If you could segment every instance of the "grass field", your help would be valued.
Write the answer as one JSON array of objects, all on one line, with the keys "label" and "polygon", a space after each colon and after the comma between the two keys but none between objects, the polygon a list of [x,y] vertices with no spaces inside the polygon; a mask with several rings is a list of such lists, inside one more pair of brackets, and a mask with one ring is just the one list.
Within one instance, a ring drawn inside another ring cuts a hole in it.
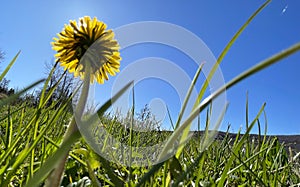
[{"label": "grass field", "polygon": [[[226,133],[220,133],[219,138],[212,143],[205,151],[201,152],[201,136],[195,132],[195,136],[186,144],[180,158],[173,157],[160,164],[149,167],[128,167],[106,161],[94,152],[82,139],[73,145],[67,161],[62,185],[83,186],[93,186],[97,183],[106,186],[132,186],[136,185],[147,186],[164,186],[168,184],[187,186],[235,186],[239,185],[248,186],[296,186],[300,184],[300,160],[299,153],[295,150],[285,148],[276,137],[267,137],[262,135],[254,139],[248,134],[243,135]],[[1,113],[1,186],[23,186],[36,171],[44,164],[48,157],[54,154],[61,141],[71,114],[62,110],[58,116],[57,111],[49,107],[39,110],[24,104],[24,106],[3,107]],[[143,133],[143,140],[155,143],[170,136],[171,132],[155,132]],[[110,131],[117,138],[129,137],[128,131]],[[113,126],[121,125],[115,120],[106,118],[106,124]],[[133,142],[142,141],[138,133],[133,133]],[[39,123],[37,132],[33,127]]]}]

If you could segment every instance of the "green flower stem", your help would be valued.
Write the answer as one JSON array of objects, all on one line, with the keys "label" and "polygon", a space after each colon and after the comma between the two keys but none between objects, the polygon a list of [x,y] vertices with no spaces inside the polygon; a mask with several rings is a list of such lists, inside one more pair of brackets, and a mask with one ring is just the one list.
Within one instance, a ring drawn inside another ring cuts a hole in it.
[{"label": "green flower stem", "polygon": [[[76,121],[76,119],[81,119],[83,115],[84,109],[86,104],[89,91],[90,83],[90,70],[89,63],[86,63],[86,70],[84,80],[80,97],[74,113],[74,115],[69,125],[65,134],[64,135],[62,143],[63,143],[67,140],[74,134],[78,131],[78,127]],[[65,165],[69,152],[61,157],[61,161],[59,163],[51,173],[45,182],[45,187],[60,187],[60,185],[65,167]]]},{"label": "green flower stem", "polygon": [[[67,159],[68,155],[68,153],[61,157],[61,161],[59,163],[55,168],[50,174],[48,178],[46,179],[45,183],[45,187],[59,187],[62,179],[63,172],[65,167],[65,163]],[[69,137],[78,130],[76,123],[75,118],[73,117],[63,138],[63,142],[65,142],[68,138]]]}]

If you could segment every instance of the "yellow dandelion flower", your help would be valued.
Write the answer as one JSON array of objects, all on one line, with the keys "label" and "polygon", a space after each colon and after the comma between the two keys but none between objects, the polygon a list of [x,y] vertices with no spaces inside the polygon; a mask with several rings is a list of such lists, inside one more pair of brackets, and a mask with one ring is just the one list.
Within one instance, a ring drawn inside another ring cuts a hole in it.
[{"label": "yellow dandelion flower", "polygon": [[114,33],[110,30],[106,30],[106,24],[100,21],[95,18],[91,19],[88,15],[79,19],[78,24],[75,20],[71,20],[69,25],[65,25],[64,29],[58,34],[58,38],[53,38],[54,42],[52,42],[53,49],[57,51],[56,58],[60,65],[66,69],[76,77],[80,76],[82,80],[88,72],[89,74],[91,83],[95,81],[103,85],[104,80],[108,80],[108,74],[113,76],[119,71],[121,58],[119,51],[119,44],[114,38]]}]

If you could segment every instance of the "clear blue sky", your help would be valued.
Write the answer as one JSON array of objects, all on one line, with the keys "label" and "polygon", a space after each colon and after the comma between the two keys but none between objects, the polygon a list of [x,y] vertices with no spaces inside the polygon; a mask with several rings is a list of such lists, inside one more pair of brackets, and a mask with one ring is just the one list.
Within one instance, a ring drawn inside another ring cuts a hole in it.
[{"label": "clear blue sky", "polygon": [[[146,1],[104,1],[100,0],[72,1],[17,1],[1,1],[1,13],[0,48],[6,53],[5,60],[0,67],[1,71],[20,49],[22,52],[17,62],[12,68],[7,77],[11,81],[10,86],[16,88],[21,88],[45,76],[44,62],[52,60],[55,53],[51,48],[50,42],[69,20],[73,20],[86,15],[97,18],[107,23],[108,27],[114,29],[123,25],[139,21],[161,21],[173,23],[188,29],[202,39],[213,53],[217,57],[230,39],[238,29],[247,19],[264,1],[259,0],[255,1],[249,0],[218,1],[214,0],[208,1],[162,1],[158,0]],[[230,122],[232,126],[231,130],[236,132],[241,126],[245,129],[245,104],[246,92],[249,91],[250,120],[254,117],[263,102],[267,103],[266,109],[268,124],[268,134],[300,134],[300,86],[298,82],[300,78],[300,52],[277,64],[249,78],[238,85],[227,91],[229,107],[221,128],[223,131]],[[259,14],[233,46],[224,60],[221,67],[225,81],[229,81],[233,77],[262,60],[300,41],[300,2],[295,0],[275,0]],[[188,60],[185,56],[172,49],[153,50],[145,51],[141,48],[131,48],[123,53],[122,69],[135,60],[151,56],[161,57],[174,61]],[[196,67],[181,67],[188,72],[194,72]],[[167,93],[161,93],[155,97],[169,98]],[[141,92],[136,96],[142,98],[150,95]],[[105,84],[100,92],[106,93],[108,89]],[[167,103],[177,105],[179,101],[174,99],[174,103]],[[172,112],[175,117],[176,111],[176,106]],[[104,98],[108,98],[108,94],[103,94]],[[143,98],[140,105],[144,104]]]}]

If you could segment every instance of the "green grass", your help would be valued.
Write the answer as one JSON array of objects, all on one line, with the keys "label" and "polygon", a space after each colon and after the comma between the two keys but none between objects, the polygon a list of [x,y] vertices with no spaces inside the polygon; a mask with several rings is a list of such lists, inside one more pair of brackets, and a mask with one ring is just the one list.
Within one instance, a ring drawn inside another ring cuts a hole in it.
[{"label": "green grass", "polygon": [[[250,125],[248,131],[243,135],[237,136],[235,140],[226,135],[222,140],[215,140],[205,151],[201,152],[201,135],[195,135],[185,146],[179,158],[173,157],[158,165],[151,167],[134,167],[130,168],[114,163],[110,163],[92,151],[92,150],[82,139],[73,145],[69,157],[67,161],[62,185],[66,186],[71,183],[84,181],[88,184],[95,183],[112,186],[134,186],[143,180],[142,186],[160,186],[170,184],[188,186],[194,185],[197,186],[235,186],[239,185],[250,186],[277,186],[296,185],[300,183],[300,158],[295,151],[288,152],[283,145],[280,144],[276,138],[266,138],[263,134],[260,138],[261,141],[249,139],[250,128],[255,125],[259,125],[258,120],[264,108],[264,104],[260,112]],[[55,122],[48,125],[51,118],[57,115],[54,109],[42,111],[39,120],[41,132],[46,126],[50,126],[48,131],[44,133],[42,137],[32,150],[31,147],[35,141],[33,138],[34,129],[30,128],[26,130],[36,113],[36,109],[26,106],[2,108],[1,115],[1,131],[2,136],[1,143],[1,186],[23,186],[30,177],[30,172],[36,172],[44,163],[47,158],[54,154],[62,139],[65,126],[70,118],[70,114],[61,115]],[[170,136],[170,132],[163,131],[159,132],[152,131],[148,133],[144,131],[142,139],[138,132],[133,133],[133,144],[146,143],[140,140],[147,140],[152,143],[158,143],[160,138],[166,138]],[[117,119],[113,119],[109,117],[102,118],[111,129],[111,133],[117,138],[129,137],[128,131],[124,130],[116,131],[113,127],[119,127],[120,123]],[[129,171],[131,168],[131,177],[129,178]],[[30,154],[33,149],[35,154]],[[19,138],[19,134],[24,135]],[[9,150],[9,155],[5,155]],[[31,157],[34,156],[33,163]]]},{"label": "green grass", "polygon": [[[49,104],[51,97],[57,88],[56,84],[49,89],[47,89],[54,69],[45,80],[38,81],[11,96],[0,99],[0,186],[42,186],[55,168],[65,162],[64,172],[61,185],[68,186],[218,186],[300,186],[300,152],[286,148],[276,138],[270,138],[261,133],[262,125],[267,126],[264,113],[265,102],[254,119],[249,119],[248,112],[248,100],[246,104],[246,132],[242,134],[238,133],[234,139],[227,135],[222,140],[215,140],[208,131],[210,123],[210,105],[212,100],[227,89],[235,85],[239,82],[300,50],[300,42],[266,59],[232,79],[223,87],[204,99],[203,97],[212,76],[226,54],[237,39],[254,18],[271,1],[267,1],[245,22],[225,47],[209,76],[203,85],[195,102],[194,109],[184,122],[181,118],[185,110],[185,103],[189,102],[191,90],[186,94],[186,98],[175,124],[173,132],[159,131],[138,132],[133,129],[135,106],[133,98],[132,109],[124,120],[116,115],[108,115],[106,112],[114,101],[120,97],[132,84],[127,85],[110,100],[105,103],[97,112],[107,131],[116,139],[128,146],[143,147],[166,141],[162,152],[158,156],[161,162],[147,166],[126,166],[117,162],[111,162],[94,152],[90,146],[76,129],[70,129],[75,123],[71,107],[72,96],[66,99],[55,101]],[[190,123],[206,108],[207,112],[206,124],[200,126],[206,126],[206,130],[200,135],[189,137]],[[16,102],[18,98],[43,82],[44,84],[38,103],[34,106],[26,101]],[[254,126],[258,126],[259,134],[258,139],[252,139],[249,135]],[[0,82],[17,59],[19,52],[0,76]],[[195,85],[201,72],[202,64],[198,70],[191,84],[191,89]],[[100,132],[95,134],[106,146],[108,141]],[[131,158],[137,154],[131,147],[128,151]],[[163,157],[171,150],[175,154],[169,158]],[[180,142],[179,147],[173,148],[174,141]],[[89,126],[92,130],[96,131],[96,126]],[[224,112],[220,117],[220,122],[226,110],[224,107]],[[114,155],[119,159],[123,155]],[[131,128],[124,128],[124,123]],[[213,124],[217,128],[220,123]],[[265,124],[260,123],[265,120]]]}]

